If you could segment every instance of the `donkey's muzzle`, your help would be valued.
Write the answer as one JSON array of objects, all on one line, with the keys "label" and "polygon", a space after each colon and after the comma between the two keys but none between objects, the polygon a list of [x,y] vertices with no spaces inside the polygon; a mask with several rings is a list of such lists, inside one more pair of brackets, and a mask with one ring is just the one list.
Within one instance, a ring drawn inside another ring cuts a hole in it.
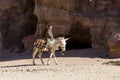
[{"label": "donkey's muzzle", "polygon": [[61,52],[61,55],[64,55],[64,52]]}]

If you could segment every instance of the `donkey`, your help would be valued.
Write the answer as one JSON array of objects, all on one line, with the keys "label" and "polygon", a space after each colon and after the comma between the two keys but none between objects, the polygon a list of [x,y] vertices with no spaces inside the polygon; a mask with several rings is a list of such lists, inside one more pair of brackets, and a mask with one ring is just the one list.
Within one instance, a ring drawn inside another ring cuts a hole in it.
[{"label": "donkey", "polygon": [[[58,64],[56,58],[55,53],[58,49],[59,51],[59,47],[62,51],[62,55],[65,55],[63,53],[66,49],[66,41],[70,38],[66,38],[66,39],[63,37],[59,37],[55,39],[54,40],[54,41],[50,49],[49,48],[50,55],[47,61],[47,65],[48,65],[50,64],[50,60],[53,56],[56,66]],[[32,58],[33,56],[33,65],[35,65],[35,57],[38,52],[38,57],[39,57],[43,65],[44,63],[42,57],[41,58],[43,51],[44,53],[45,44],[45,40],[41,39],[37,39],[34,43],[33,53]]]}]

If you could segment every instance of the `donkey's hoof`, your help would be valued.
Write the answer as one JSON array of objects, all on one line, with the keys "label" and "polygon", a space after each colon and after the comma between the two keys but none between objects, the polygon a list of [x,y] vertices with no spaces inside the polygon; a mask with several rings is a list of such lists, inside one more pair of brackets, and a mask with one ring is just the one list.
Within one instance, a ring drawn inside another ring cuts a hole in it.
[{"label": "donkey's hoof", "polygon": [[49,65],[48,62],[47,65]]},{"label": "donkey's hoof", "polygon": [[42,65],[44,65],[44,62],[42,62]]},{"label": "donkey's hoof", "polygon": [[32,64],[35,65],[35,63]]},{"label": "donkey's hoof", "polygon": [[58,65],[58,63],[55,64]]}]

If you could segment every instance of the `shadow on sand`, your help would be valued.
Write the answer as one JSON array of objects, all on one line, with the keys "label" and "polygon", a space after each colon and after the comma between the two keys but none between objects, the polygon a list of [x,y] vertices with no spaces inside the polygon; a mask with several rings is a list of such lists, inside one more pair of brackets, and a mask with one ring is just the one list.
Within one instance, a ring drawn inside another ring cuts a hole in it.
[{"label": "shadow on sand", "polygon": [[[63,56],[62,56],[60,52],[56,52],[56,56],[58,57],[80,57],[95,58],[109,58],[106,56],[106,52],[104,51],[97,50],[93,49],[76,49],[74,50],[69,50],[65,51]],[[15,53],[3,52],[0,56],[0,61],[9,61],[13,60],[26,59],[32,59],[32,50],[28,50],[20,53]],[[43,52],[45,53],[41,56],[44,58],[48,58],[50,54],[51,53]]]},{"label": "shadow on sand", "polygon": [[17,67],[23,67],[27,66],[25,67],[30,66],[38,66],[38,64],[35,65],[31,64],[24,64],[22,65],[18,65],[6,66],[0,66],[0,68],[7,68],[14,67],[12,68]]}]

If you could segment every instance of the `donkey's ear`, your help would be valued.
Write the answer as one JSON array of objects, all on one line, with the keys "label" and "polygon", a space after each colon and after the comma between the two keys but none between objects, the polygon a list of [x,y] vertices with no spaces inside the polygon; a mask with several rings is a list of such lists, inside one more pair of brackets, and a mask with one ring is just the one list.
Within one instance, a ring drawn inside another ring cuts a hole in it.
[{"label": "donkey's ear", "polygon": [[65,41],[66,41],[70,38],[66,38]]}]

